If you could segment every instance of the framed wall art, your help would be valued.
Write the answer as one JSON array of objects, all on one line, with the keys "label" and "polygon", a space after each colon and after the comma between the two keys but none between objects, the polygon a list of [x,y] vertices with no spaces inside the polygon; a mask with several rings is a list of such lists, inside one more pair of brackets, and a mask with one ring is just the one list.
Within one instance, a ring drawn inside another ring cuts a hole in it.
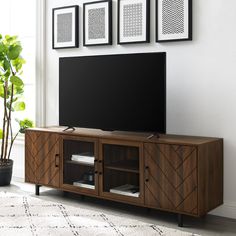
[{"label": "framed wall art", "polygon": [[142,43],[149,42],[150,40],[150,0],[118,0],[118,44],[137,43]]},{"label": "framed wall art", "polygon": [[156,42],[175,41],[192,40],[192,0],[156,0]]},{"label": "framed wall art", "polygon": [[66,48],[75,48],[79,46],[78,41],[78,21],[79,7],[77,6],[67,6],[65,7],[61,7],[52,9],[52,33],[53,31],[52,40],[52,47],[53,49]]},{"label": "framed wall art", "polygon": [[83,5],[83,45],[85,46],[106,45],[111,45],[112,43],[112,0],[104,0],[106,1],[101,1],[85,3]]}]

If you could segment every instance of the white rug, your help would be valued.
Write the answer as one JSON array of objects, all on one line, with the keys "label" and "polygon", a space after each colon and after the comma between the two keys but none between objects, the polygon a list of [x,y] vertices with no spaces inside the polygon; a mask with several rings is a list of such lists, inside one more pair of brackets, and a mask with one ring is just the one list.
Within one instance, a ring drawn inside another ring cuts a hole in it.
[{"label": "white rug", "polygon": [[92,210],[88,210],[80,207],[73,207],[58,203],[51,202],[28,196],[24,196],[5,192],[0,192],[0,236],[19,236],[17,235],[25,236],[78,236],[127,236],[154,236],[158,235],[165,236],[182,236],[197,235],[194,234],[160,226],[146,223],[136,220],[130,219],[126,217],[124,218]]}]

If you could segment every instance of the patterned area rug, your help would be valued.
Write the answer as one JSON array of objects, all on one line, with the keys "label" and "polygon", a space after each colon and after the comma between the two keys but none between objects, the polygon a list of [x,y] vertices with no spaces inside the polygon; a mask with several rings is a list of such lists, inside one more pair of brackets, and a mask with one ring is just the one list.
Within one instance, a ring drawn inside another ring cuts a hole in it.
[{"label": "patterned area rug", "polygon": [[19,236],[17,235],[24,236],[76,236],[114,236],[154,236],[158,235],[165,236],[182,236],[197,235],[161,226],[145,223],[140,221],[99,212],[78,207],[74,207],[63,204],[51,202],[28,196],[24,196],[5,192],[0,192],[0,236]]}]

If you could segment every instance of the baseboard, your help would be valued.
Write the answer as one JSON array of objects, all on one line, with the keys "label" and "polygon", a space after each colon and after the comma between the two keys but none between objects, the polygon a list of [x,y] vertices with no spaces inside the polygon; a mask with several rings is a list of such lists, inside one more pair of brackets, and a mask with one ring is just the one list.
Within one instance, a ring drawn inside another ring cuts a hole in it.
[{"label": "baseboard", "polygon": [[17,182],[24,183],[25,181],[25,179],[21,177],[12,176],[12,180]]},{"label": "baseboard", "polygon": [[229,218],[236,219],[236,202],[225,201],[223,205],[210,212],[209,214],[214,215],[225,217]]}]

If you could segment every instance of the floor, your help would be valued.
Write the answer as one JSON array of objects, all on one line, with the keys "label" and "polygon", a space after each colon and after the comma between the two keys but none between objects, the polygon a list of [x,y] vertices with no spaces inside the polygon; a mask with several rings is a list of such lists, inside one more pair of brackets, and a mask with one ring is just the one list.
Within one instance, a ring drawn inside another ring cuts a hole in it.
[{"label": "floor", "polygon": [[[131,217],[144,222],[161,225],[172,228],[177,228],[177,219],[175,214],[174,214],[152,210],[148,211],[147,209],[109,201],[106,201],[90,197],[85,197],[78,195],[69,193],[65,196],[62,191],[52,189],[44,187],[40,187],[40,198],[51,201],[55,201],[63,203],[69,205],[73,206],[77,206],[81,205],[85,206],[89,209],[100,209],[105,212],[126,217]],[[198,219],[199,218],[184,217],[184,228],[180,228],[182,230],[202,235],[211,236],[223,235],[225,236],[232,235],[236,236],[236,220],[211,215],[207,215],[206,217]],[[34,193],[35,189],[35,185],[24,183],[19,180],[13,180],[11,185],[6,187],[0,187],[0,191],[7,191],[16,193],[21,194],[28,194],[32,196],[36,197]]]}]

